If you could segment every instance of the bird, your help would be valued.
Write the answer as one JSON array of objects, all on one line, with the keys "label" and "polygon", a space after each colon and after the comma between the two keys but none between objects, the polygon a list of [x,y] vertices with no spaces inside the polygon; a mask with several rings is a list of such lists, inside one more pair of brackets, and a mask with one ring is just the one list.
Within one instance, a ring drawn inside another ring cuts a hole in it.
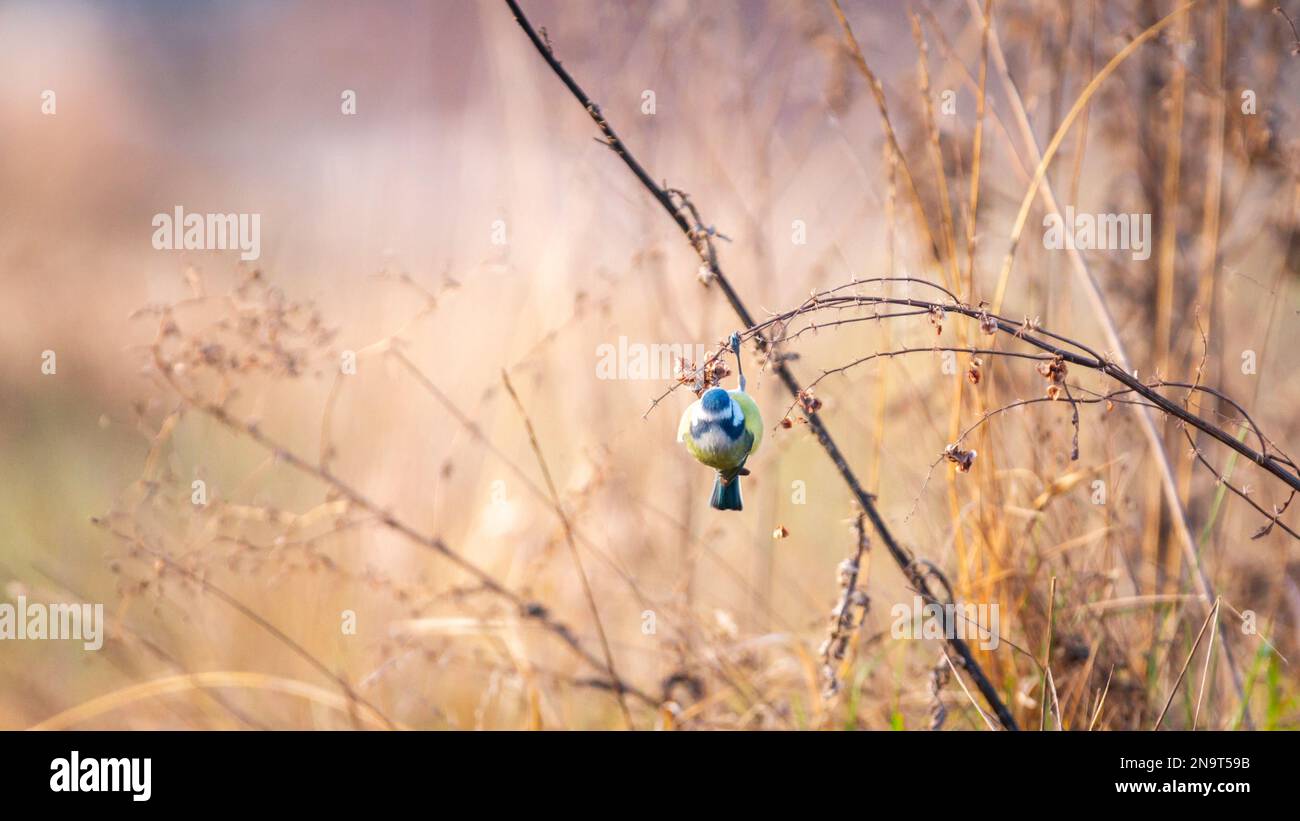
[{"label": "bird", "polygon": [[744,509],[739,477],[750,474],[745,465],[748,459],[760,446],[764,429],[758,405],[746,392],[746,382],[740,365],[739,348],[740,342],[738,333],[732,335],[731,346],[737,358],[739,389],[730,391],[717,386],[706,390],[699,399],[684,410],[679,423],[677,438],[697,461],[716,470],[716,475],[710,505],[714,509],[739,511]]}]

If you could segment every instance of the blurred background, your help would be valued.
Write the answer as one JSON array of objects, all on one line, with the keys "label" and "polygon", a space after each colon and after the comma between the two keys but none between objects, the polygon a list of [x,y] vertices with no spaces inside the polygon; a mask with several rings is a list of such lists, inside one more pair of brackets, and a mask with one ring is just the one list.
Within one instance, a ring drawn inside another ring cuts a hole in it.
[{"label": "blurred background", "polygon": [[[859,581],[871,602],[827,693],[821,648],[838,595],[837,566],[855,552],[852,497],[805,425],[765,363],[748,352],[745,371],[768,428],[739,515],[709,509],[710,474],[673,441],[679,414],[695,397],[668,375],[601,379],[601,345],[717,346],[738,323],[674,224],[608,148],[500,2],[143,2],[6,2],[0,12],[0,504],[0,601],[104,602],[107,625],[103,650],[57,641],[0,641],[0,725],[111,728],[622,728],[985,728],[969,697],[944,677],[943,642],[891,636],[891,606],[913,601],[908,581],[875,541]],[[686,191],[717,232],[721,266],[753,311],[764,317],[856,277],[956,278],[963,302],[993,302],[1017,212],[1041,152],[1094,75],[1177,4],[1154,0],[994,1],[988,46],[978,2],[843,2],[845,17],[888,105],[884,119],[833,6],[816,2],[528,2],[522,6],[654,179]],[[936,351],[865,362],[816,385],[824,419],[900,541],[941,569],[961,601],[999,605],[1002,644],[976,656],[1022,725],[1040,726],[1046,656],[1056,694],[1045,727],[1150,729],[1189,656],[1212,673],[1182,687],[1163,727],[1296,727],[1300,563],[1295,540],[1234,496],[1194,461],[1181,429],[1161,424],[1200,562],[1217,593],[1240,694],[1222,648],[1194,642],[1206,617],[1145,439],[1128,407],[1082,406],[1076,462],[1069,408],[1052,402],[999,414],[970,435],[976,465],[962,474],[940,454],[987,410],[1043,393],[1032,363],[984,357],[978,385]],[[1162,27],[1090,94],[1044,178],[1063,209],[1152,215],[1154,253],[1083,252],[1141,378],[1197,379],[1237,399],[1281,451],[1296,445],[1298,215],[1295,33],[1271,3],[1204,1]],[[1043,247],[1043,200],[1034,199],[999,310],[1114,354],[1064,252]],[[822,328],[784,344],[804,382],[877,351],[979,342],[976,324],[950,314],[940,333],[923,317]],[[151,220],[180,206],[188,213],[260,214],[261,258],[241,262],[238,250],[155,250]],[[605,679],[602,640],[524,419],[502,385],[504,371],[518,394],[556,488],[619,676],[639,691],[625,716]],[[1279,482],[1199,438],[1207,459],[1267,510],[1289,502]],[[1228,405],[1200,398],[1191,407],[1235,436],[1248,431]],[[489,576],[490,584],[430,547],[434,538]],[[1070,372],[1071,384],[1109,391],[1099,374]],[[978,197],[971,207],[980,109]],[[894,296],[930,294],[895,283]]]}]

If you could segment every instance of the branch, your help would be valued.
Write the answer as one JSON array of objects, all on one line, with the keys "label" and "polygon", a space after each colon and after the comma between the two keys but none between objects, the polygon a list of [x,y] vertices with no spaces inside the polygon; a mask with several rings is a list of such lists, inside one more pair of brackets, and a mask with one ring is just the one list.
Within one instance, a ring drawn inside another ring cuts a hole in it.
[{"label": "branch", "polygon": [[[1241,405],[1221,392],[1203,385],[1164,380],[1149,384],[1143,383],[1114,362],[1085,345],[1026,321],[1018,324],[1006,317],[990,313],[986,310],[957,302],[941,303],[921,299],[840,293],[845,289],[897,278],[878,278],[852,282],[813,295],[797,308],[775,315],[745,332],[759,337],[767,327],[785,324],[796,317],[820,310],[879,305],[907,306],[930,312],[939,311],[959,314],[979,321],[986,332],[1008,334],[1067,363],[1099,372],[1146,400],[1148,405],[1197,429],[1245,457],[1281,481],[1293,491],[1300,491],[1300,471],[1292,460],[1270,444]],[[1260,449],[1256,450],[1221,427],[1208,421],[1158,392],[1157,388],[1179,388],[1212,395],[1240,413],[1260,443]],[[863,356],[859,363],[891,354]],[[851,363],[842,368],[826,371],[823,375],[839,371],[858,363]],[[915,350],[946,350],[940,347]]]},{"label": "branch", "polygon": [[511,605],[522,620],[531,621],[558,638],[579,658],[610,678],[608,684],[620,694],[626,693],[647,706],[656,707],[659,701],[640,689],[618,678],[610,665],[605,664],[581,642],[569,626],[552,615],[546,607],[519,594],[451,547],[440,536],[423,534],[353,486],[327,467],[316,465],[263,432],[256,422],[240,418],[229,412],[223,404],[208,399],[182,385],[178,366],[163,354],[163,342],[176,328],[164,313],[156,338],[150,346],[153,367],[165,384],[176,393],[184,407],[200,412],[237,434],[244,436],[273,456],[276,461],[317,479],[352,506],[371,515],[383,526],[420,547],[438,554],[469,575],[485,590]]},{"label": "branch", "polygon": [[[753,317],[721,270],[712,242],[713,234],[697,220],[693,226],[668,190],[656,184],[619,138],[598,107],[556,59],[552,50],[541,39],[515,0],[506,0],[507,6],[541,57],[589,114],[604,136],[606,142],[670,216],[686,236],[707,268],[710,280],[717,282],[728,302],[745,328],[756,326]],[[816,412],[804,411],[809,426],[896,563],[924,595],[929,592],[927,581],[916,569],[914,558],[892,535],[869,494],[864,489]],[[946,639],[953,650],[962,660],[964,668],[1004,727],[1011,730],[1018,729],[1015,720],[978,664],[966,643],[958,638]],[[798,397],[804,389],[785,363],[778,358],[773,362],[773,370],[792,396]],[[760,330],[750,335],[760,353],[766,353],[771,345],[768,339]]]},{"label": "branch", "polygon": [[547,487],[553,507],[562,524],[565,538],[597,631],[606,667],[615,690],[619,706],[627,729],[634,729],[635,725],[627,705],[620,679],[616,670],[611,650],[589,579],[581,560],[568,516],[564,512],[560,498],[531,421],[505,370],[501,373],[504,386],[522,418],[533,450]]}]

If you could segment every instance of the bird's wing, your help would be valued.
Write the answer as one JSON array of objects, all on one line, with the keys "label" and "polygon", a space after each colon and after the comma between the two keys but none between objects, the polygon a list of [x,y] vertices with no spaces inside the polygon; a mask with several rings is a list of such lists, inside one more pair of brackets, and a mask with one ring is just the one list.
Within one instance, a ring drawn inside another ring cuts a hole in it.
[{"label": "bird's wing", "polygon": [[733,390],[728,393],[740,407],[744,416],[745,429],[753,436],[753,441],[748,453],[755,453],[760,446],[763,434],[763,425],[760,411],[757,405],[749,395],[739,390]]}]

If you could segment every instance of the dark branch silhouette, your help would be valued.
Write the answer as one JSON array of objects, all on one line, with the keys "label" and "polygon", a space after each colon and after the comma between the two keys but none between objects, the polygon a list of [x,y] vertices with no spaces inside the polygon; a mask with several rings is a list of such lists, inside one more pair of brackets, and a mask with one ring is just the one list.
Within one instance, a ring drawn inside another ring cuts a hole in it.
[{"label": "dark branch silhouette", "polygon": [[[658,185],[631,153],[602,114],[600,108],[583,90],[556,58],[549,43],[542,40],[515,0],[505,0],[514,17],[545,62],[589,114],[603,135],[606,143],[654,197],[688,238],[707,270],[707,281],[716,282],[744,327],[752,329],[747,335],[761,353],[767,353],[771,343],[721,269],[713,242],[715,232],[703,225],[695,207],[683,193]],[[815,410],[803,408],[807,423],[894,560],[922,596],[933,596],[928,581],[911,552],[896,540],[878,511],[871,496],[863,487]],[[1017,723],[963,640],[955,637],[946,639],[983,697],[1006,729],[1018,729]],[[798,397],[804,389],[783,360],[773,357],[771,367],[792,396]]]}]

